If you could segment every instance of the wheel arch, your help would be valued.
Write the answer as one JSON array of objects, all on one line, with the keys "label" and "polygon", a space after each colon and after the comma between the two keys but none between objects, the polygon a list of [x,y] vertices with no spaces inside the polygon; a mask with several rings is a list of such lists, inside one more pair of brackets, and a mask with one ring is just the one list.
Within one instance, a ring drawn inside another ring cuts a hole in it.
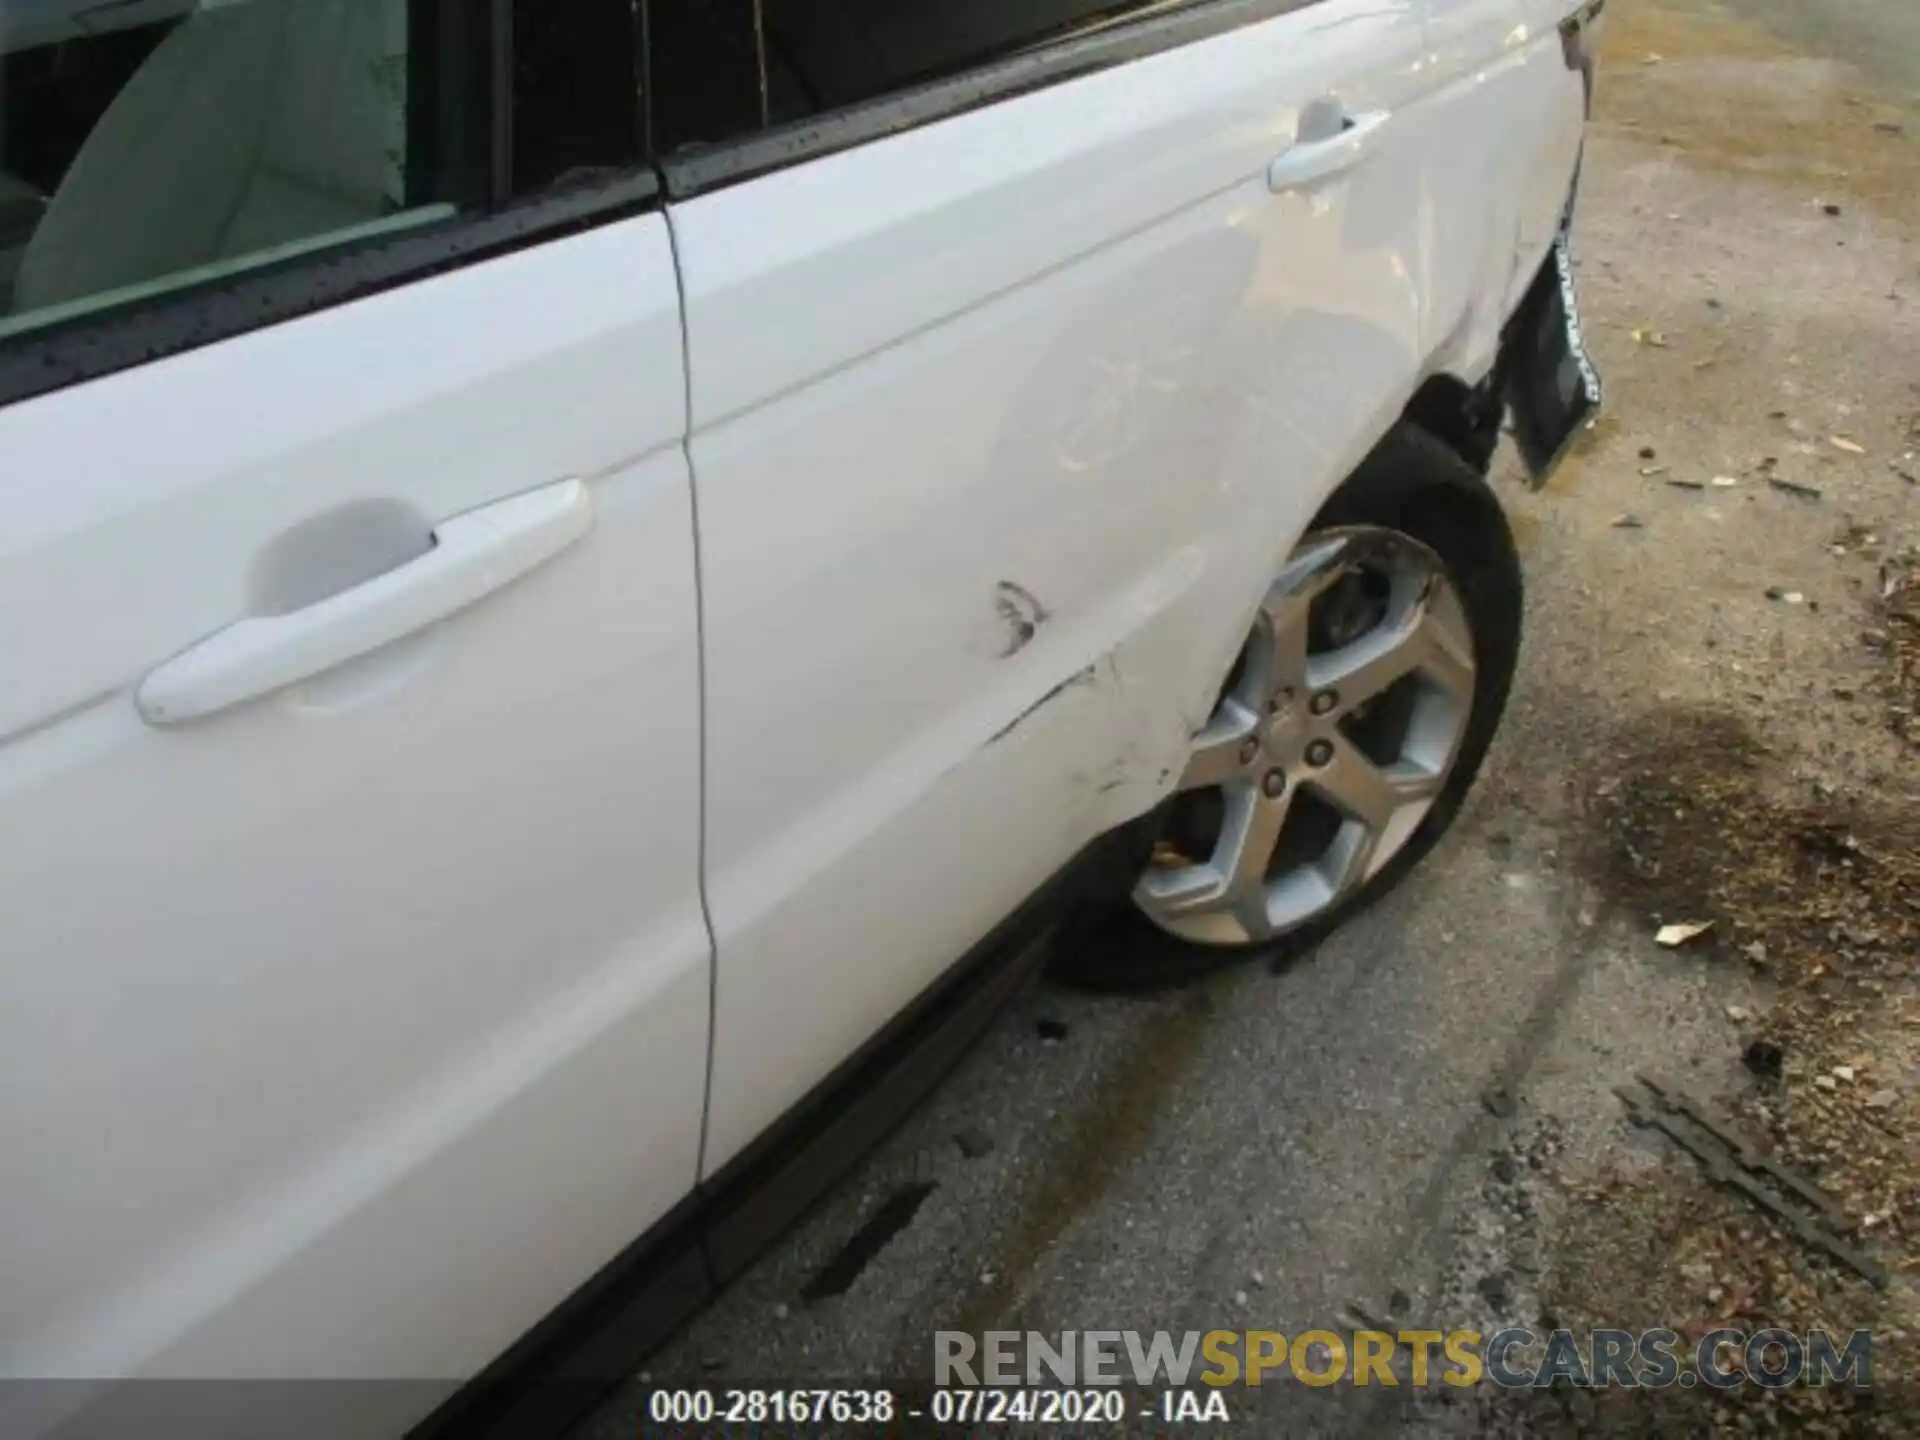
[{"label": "wheel arch", "polygon": [[1415,426],[1446,444],[1467,465],[1482,476],[1488,475],[1499,438],[1504,409],[1491,377],[1474,385],[1449,372],[1436,372],[1421,384],[1402,412],[1399,423]]}]

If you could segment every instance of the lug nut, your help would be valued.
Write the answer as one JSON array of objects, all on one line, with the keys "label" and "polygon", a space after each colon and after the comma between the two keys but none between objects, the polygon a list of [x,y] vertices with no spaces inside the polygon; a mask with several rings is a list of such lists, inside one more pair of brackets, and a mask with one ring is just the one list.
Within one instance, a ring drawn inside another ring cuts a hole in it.
[{"label": "lug nut", "polygon": [[1333,757],[1333,747],[1329,741],[1321,739],[1311,742],[1307,747],[1305,757],[1308,763],[1317,767],[1326,765]]},{"label": "lug nut", "polygon": [[1257,755],[1260,749],[1258,739],[1248,738],[1242,742],[1239,751],[1239,757],[1241,764],[1250,763]]},{"label": "lug nut", "polygon": [[1264,775],[1262,783],[1262,789],[1267,796],[1276,798],[1284,792],[1287,782],[1285,772],[1279,769],[1271,769]]},{"label": "lug nut", "polygon": [[1334,709],[1338,703],[1338,693],[1330,689],[1313,695],[1310,705],[1313,715],[1323,715]]}]

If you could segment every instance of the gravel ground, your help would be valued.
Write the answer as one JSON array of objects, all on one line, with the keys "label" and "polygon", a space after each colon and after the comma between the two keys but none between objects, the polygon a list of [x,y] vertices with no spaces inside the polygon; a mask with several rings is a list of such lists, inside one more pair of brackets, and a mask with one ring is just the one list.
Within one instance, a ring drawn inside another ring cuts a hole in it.
[{"label": "gravel ground", "polygon": [[[1442,1329],[1528,1323],[1875,1325],[1879,1380],[1914,1376],[1920,1014],[1914,986],[1920,762],[1899,656],[1920,638],[1920,601],[1904,587],[1920,526],[1920,115],[1920,48],[1909,3],[1614,0],[1580,227],[1583,300],[1610,392],[1608,417],[1542,495],[1502,483],[1529,567],[1528,644],[1505,732],[1457,830],[1401,890],[1294,968],[1239,970],[1152,1000],[1097,999],[1043,986],[1014,1006],[922,1112],[649,1365],[654,1380],[905,1378],[929,1373],[934,1329],[1351,1329],[1360,1312]],[[1837,1197],[1858,1248],[1890,1277],[1877,1291],[1720,1190],[1668,1141],[1629,1126],[1615,1089],[1654,1076],[1741,1122]],[[1393,1412],[1274,1386],[1231,1397],[1264,1428],[1553,1433],[1591,1419],[1566,1407],[1497,1409],[1484,1393]],[[835,1297],[804,1300],[809,1284],[893,1195],[929,1186],[912,1218]],[[1837,1433],[1916,1433],[1890,1386],[1878,1412],[1829,1417]],[[633,1434],[638,1401],[627,1391],[583,1427],[593,1437]],[[1777,1403],[1719,1415],[1728,1428],[1821,1421]],[[1713,920],[1713,930],[1673,950],[1653,943],[1658,924]],[[1780,1047],[1778,1078],[1743,1063],[1755,1042]]]}]

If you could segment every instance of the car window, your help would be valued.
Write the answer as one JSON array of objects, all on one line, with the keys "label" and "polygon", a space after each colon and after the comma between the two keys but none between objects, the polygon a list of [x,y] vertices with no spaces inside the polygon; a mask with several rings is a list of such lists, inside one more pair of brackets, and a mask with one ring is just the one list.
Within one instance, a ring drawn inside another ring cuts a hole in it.
[{"label": "car window", "polygon": [[580,178],[634,164],[640,156],[643,107],[639,77],[638,6],[631,0],[515,0],[512,19],[511,188],[515,196],[534,195]]},{"label": "car window", "polygon": [[756,0],[647,0],[648,86],[650,90],[651,152],[664,156],[689,145],[722,141],[757,131],[766,121],[756,27]]},{"label": "car window", "polygon": [[761,0],[770,117],[775,123],[853,104],[947,75],[1144,10],[1171,8],[1166,0]]},{"label": "car window", "polygon": [[1034,47],[1143,14],[1181,8],[1198,0],[648,0],[647,15],[652,154],[664,158],[691,146],[739,139],[769,125],[792,123],[940,79]]},{"label": "car window", "polygon": [[331,245],[444,219],[486,200],[490,174],[489,42],[473,6],[437,0],[0,0],[0,337],[154,296]]}]

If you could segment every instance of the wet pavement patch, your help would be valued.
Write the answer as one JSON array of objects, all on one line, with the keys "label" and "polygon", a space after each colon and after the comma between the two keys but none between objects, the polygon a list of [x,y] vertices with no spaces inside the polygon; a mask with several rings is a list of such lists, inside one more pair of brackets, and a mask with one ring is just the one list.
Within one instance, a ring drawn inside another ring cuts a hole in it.
[{"label": "wet pavement patch", "polygon": [[997,1240],[994,1270],[934,1328],[980,1332],[994,1328],[1026,1328],[1013,1322],[1035,1270],[1074,1224],[1126,1175],[1130,1165],[1148,1146],[1159,1112],[1195,1064],[1205,1040],[1211,1007],[1203,991],[1189,991],[1167,1002],[1145,1006],[1125,1063],[1103,1075],[1059,1142],[1054,1163],[1036,1173],[1016,1219]]},{"label": "wet pavement patch", "polygon": [[905,1186],[895,1191],[803,1289],[802,1298],[810,1303],[843,1295],[889,1242],[910,1224],[926,1200],[937,1188],[937,1184],[925,1182]]}]

